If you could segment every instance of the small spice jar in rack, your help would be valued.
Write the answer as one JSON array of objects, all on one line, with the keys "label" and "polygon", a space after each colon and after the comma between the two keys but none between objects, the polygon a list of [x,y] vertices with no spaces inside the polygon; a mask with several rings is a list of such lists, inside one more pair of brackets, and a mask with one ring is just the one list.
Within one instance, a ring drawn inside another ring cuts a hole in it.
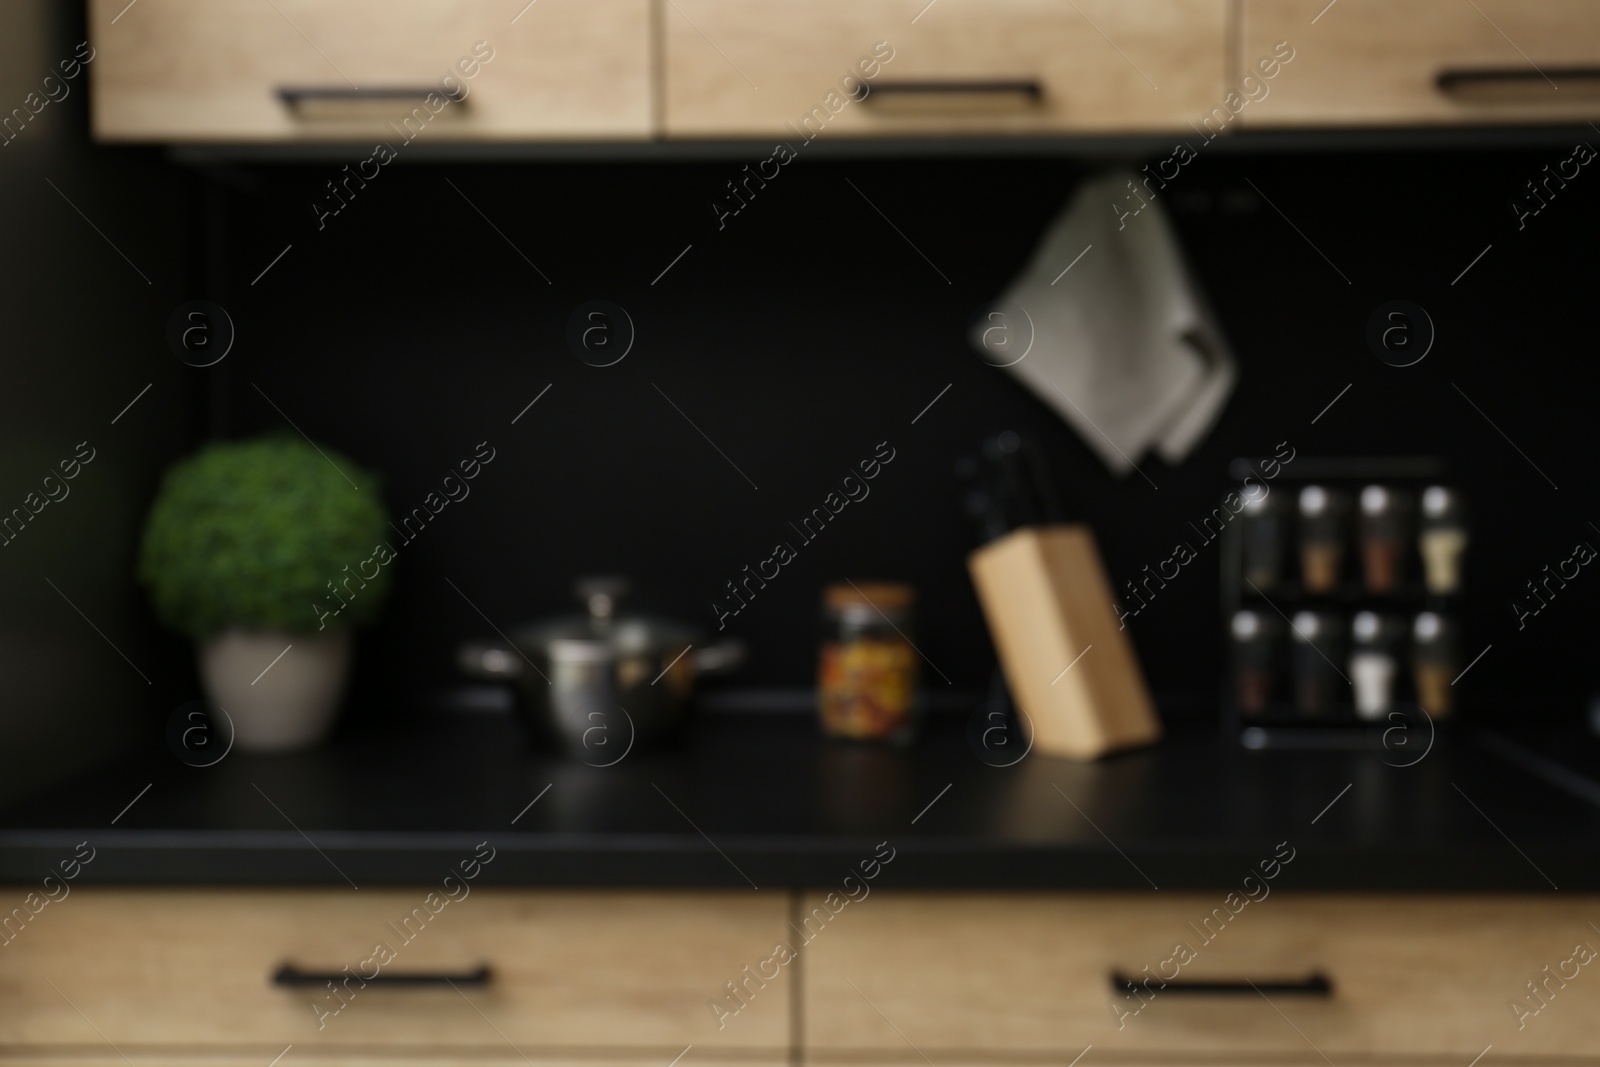
[{"label": "small spice jar in rack", "polygon": [[1470,541],[1464,499],[1446,480],[1441,462],[1428,457],[1302,458],[1270,467],[1237,459],[1229,471],[1236,483],[1216,514],[1225,517],[1222,574],[1223,631],[1229,648],[1223,694],[1225,727],[1250,748],[1309,744],[1371,747],[1399,720],[1440,720],[1453,713],[1449,681],[1459,671],[1460,611],[1465,558]]}]

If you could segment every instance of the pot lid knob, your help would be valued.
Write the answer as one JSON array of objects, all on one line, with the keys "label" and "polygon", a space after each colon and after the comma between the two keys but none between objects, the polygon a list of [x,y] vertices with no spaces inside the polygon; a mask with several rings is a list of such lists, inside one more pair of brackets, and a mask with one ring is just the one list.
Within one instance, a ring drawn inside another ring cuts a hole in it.
[{"label": "pot lid knob", "polygon": [[604,576],[581,579],[574,586],[576,596],[586,604],[592,621],[597,624],[606,624],[614,617],[619,603],[630,591],[630,584],[627,578],[619,576]]}]

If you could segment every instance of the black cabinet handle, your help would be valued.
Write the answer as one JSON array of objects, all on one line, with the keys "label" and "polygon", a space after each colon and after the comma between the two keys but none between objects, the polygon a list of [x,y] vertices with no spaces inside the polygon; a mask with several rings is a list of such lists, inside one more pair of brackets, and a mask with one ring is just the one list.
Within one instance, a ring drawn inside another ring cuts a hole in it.
[{"label": "black cabinet handle", "polygon": [[963,98],[969,101],[986,99],[995,103],[1017,103],[1027,106],[1038,105],[1043,99],[1043,86],[1035,79],[1001,80],[976,80],[945,79],[941,80],[917,80],[887,81],[870,84],[862,102],[881,107],[887,105],[900,109],[915,107],[932,108],[942,104],[951,104]]},{"label": "black cabinet handle", "polygon": [[1435,79],[1436,88],[1442,93],[1463,102],[1492,103],[1546,103],[1559,100],[1551,83],[1559,84],[1563,90],[1575,90],[1590,99],[1600,92],[1600,66],[1545,67],[1542,71],[1524,68],[1478,68],[1448,69],[1440,72]]},{"label": "black cabinet handle", "polygon": [[[380,973],[370,978],[357,974],[352,975],[356,981],[367,985],[404,986],[455,985],[485,986],[491,981],[492,972],[488,965],[480,965],[474,969],[461,972],[422,972]],[[336,985],[350,979],[351,973],[303,971],[291,963],[284,963],[272,976],[273,984],[292,987]]]},{"label": "black cabinet handle", "polygon": [[[1151,992],[1163,995],[1179,994],[1186,995],[1293,995],[1323,997],[1331,997],[1333,992],[1332,982],[1320,972],[1315,972],[1302,980],[1203,980],[1162,982],[1159,977],[1149,979]],[[1111,985],[1120,995],[1144,988],[1145,978],[1134,979],[1114,970],[1110,976]]]},{"label": "black cabinet handle", "polygon": [[285,105],[298,111],[309,105],[328,104],[358,104],[379,102],[412,101],[420,103],[430,94],[436,94],[457,104],[466,98],[459,88],[453,90],[440,85],[419,85],[360,88],[333,86],[279,87],[275,93]]}]

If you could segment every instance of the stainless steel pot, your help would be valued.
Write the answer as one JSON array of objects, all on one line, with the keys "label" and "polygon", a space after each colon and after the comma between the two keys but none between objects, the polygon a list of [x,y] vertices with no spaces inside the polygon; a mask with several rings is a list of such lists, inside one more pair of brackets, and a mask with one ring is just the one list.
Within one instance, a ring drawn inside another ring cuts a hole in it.
[{"label": "stainless steel pot", "polygon": [[604,766],[621,760],[635,745],[646,746],[670,736],[682,723],[698,674],[730,671],[743,661],[743,646],[731,641],[698,648],[700,632],[684,624],[618,613],[618,604],[629,588],[622,578],[580,580],[575,591],[588,608],[588,614],[518,627],[509,634],[509,643],[468,642],[458,652],[458,665],[470,677],[514,683],[525,716],[539,735],[557,740],[591,765]]}]

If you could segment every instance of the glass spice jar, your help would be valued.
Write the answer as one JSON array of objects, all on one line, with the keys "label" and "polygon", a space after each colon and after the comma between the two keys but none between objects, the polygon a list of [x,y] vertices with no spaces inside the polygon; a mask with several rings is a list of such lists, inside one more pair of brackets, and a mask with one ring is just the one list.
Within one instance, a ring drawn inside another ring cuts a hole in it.
[{"label": "glass spice jar", "polygon": [[1426,611],[1416,615],[1413,626],[1413,664],[1417,701],[1427,715],[1434,720],[1448,718],[1453,708],[1453,683],[1457,676],[1459,634],[1455,621],[1449,617]]},{"label": "glass spice jar", "polygon": [[824,589],[823,624],[818,683],[818,703],[822,732],[829,737],[908,743],[916,729],[918,658],[909,636],[915,595],[911,586],[898,583],[847,583],[829,585]]},{"label": "glass spice jar", "polygon": [[1435,595],[1450,595],[1459,592],[1462,557],[1468,541],[1463,504],[1458,493],[1440,486],[1429,486],[1422,495],[1422,526],[1419,540],[1428,593]]},{"label": "glass spice jar", "polygon": [[1403,626],[1396,619],[1368,611],[1355,614],[1351,627],[1352,649],[1349,665],[1354,704],[1357,717],[1368,721],[1382,721],[1390,712],[1395,702],[1396,683],[1399,673],[1398,645],[1403,634]]},{"label": "glass spice jar", "polygon": [[1299,498],[1302,583],[1305,591],[1313,595],[1330,595],[1338,585],[1343,564],[1345,514],[1348,510],[1348,499],[1344,493],[1327,489],[1319,485],[1308,485],[1302,489]]},{"label": "glass spice jar", "polygon": [[1235,613],[1231,625],[1234,648],[1235,695],[1241,715],[1258,718],[1268,711],[1277,687],[1276,668],[1281,633],[1278,619],[1256,611],[1242,610]]},{"label": "glass spice jar", "polygon": [[1363,489],[1359,497],[1360,519],[1359,524],[1361,553],[1365,585],[1368,592],[1377,595],[1386,595],[1394,593],[1404,576],[1407,551],[1411,543],[1412,499],[1408,493],[1380,485],[1369,485]]},{"label": "glass spice jar", "polygon": [[1291,623],[1293,647],[1292,653],[1296,709],[1301,718],[1322,720],[1334,718],[1345,680],[1336,664],[1344,660],[1344,642],[1347,626],[1338,614],[1320,611],[1302,611],[1296,613]]},{"label": "glass spice jar", "polygon": [[1275,590],[1282,576],[1289,521],[1287,503],[1281,495],[1264,493],[1259,496],[1246,499],[1243,504],[1242,578],[1260,594]]}]

